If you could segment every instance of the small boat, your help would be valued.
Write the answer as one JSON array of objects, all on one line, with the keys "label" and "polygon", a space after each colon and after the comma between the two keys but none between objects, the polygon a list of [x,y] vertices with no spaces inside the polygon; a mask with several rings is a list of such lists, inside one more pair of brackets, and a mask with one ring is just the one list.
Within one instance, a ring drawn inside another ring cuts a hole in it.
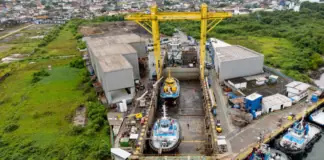
[{"label": "small boat", "polygon": [[275,147],[290,156],[294,159],[298,159],[311,150],[314,143],[318,141],[321,137],[321,135],[322,129],[318,126],[314,124],[306,122],[305,123],[304,116],[303,116],[302,120],[294,123],[292,128],[289,128],[287,132],[280,138],[275,141]]},{"label": "small boat", "polygon": [[313,122],[321,126],[322,127],[324,127],[324,108],[321,108],[317,110],[309,116],[309,120],[312,122]]},{"label": "small boat", "polygon": [[164,99],[166,101],[170,101],[175,102],[175,100],[179,97],[180,91],[180,85],[178,79],[175,78],[171,76],[170,70],[169,69],[169,74],[167,78],[165,80],[161,88],[160,97]]},{"label": "small boat", "polygon": [[254,148],[252,152],[247,159],[248,160],[290,160],[290,157],[288,156],[284,153],[280,151],[269,147],[269,145],[265,144],[263,144],[259,147],[261,148]]},{"label": "small boat", "polygon": [[177,119],[176,119],[168,117],[167,118],[165,105],[163,105],[163,117],[159,119],[154,123],[152,132],[151,133],[151,138],[149,142],[149,144],[152,149],[160,154],[165,152],[169,152],[174,150],[180,145],[181,141],[181,131],[180,124]]}]

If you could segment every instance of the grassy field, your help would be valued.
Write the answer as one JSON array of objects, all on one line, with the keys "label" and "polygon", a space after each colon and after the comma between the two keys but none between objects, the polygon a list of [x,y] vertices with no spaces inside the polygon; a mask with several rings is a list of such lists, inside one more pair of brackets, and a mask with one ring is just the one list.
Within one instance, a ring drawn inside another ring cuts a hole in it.
[{"label": "grassy field", "polygon": [[[72,122],[72,118],[77,107],[82,104],[88,104],[89,97],[92,93],[90,87],[90,91],[84,90],[90,86],[85,82],[85,69],[70,68],[69,63],[79,58],[73,57],[65,59],[51,58],[33,58],[33,57],[24,61],[12,63],[7,66],[3,66],[1,70],[11,69],[11,75],[0,83],[0,159],[38,159],[42,160],[49,159],[101,159],[108,156],[110,144],[106,121],[102,117],[106,113],[102,106],[98,105],[103,109],[91,110],[92,114],[100,111],[99,116],[100,120],[88,119],[88,124],[85,128],[73,127]],[[72,33],[64,27],[56,39],[40,49],[47,51],[42,56],[49,56],[79,54],[76,48],[76,41]],[[48,71],[49,75],[41,78],[37,83],[32,83],[33,74],[43,69],[48,70],[48,65],[52,65],[52,70]],[[102,127],[97,126],[98,121]]]},{"label": "grassy field", "polygon": [[[46,47],[46,49],[48,53],[49,56],[53,56],[70,55],[76,55],[80,53],[76,50],[77,46],[77,42],[74,37],[72,33],[66,28],[62,30],[59,36]],[[68,46],[70,47],[65,47]]]},{"label": "grassy field", "polygon": [[6,38],[2,40],[0,40],[1,45],[0,48],[0,59],[4,57],[8,56],[12,54],[32,54],[35,48],[37,47],[41,40],[36,38],[32,39],[32,37],[37,36],[45,35],[47,33],[53,28],[53,25],[34,25],[13,35]]}]

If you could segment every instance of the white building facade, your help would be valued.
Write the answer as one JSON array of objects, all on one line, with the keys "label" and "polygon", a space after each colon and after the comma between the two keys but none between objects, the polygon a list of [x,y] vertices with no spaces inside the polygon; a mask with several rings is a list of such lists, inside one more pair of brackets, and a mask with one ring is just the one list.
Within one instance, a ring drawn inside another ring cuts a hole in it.
[{"label": "white building facade", "polygon": [[221,83],[225,80],[235,78],[249,76],[258,74],[263,73],[263,69],[264,57],[263,55],[259,53],[241,46],[235,45],[231,45],[233,46],[218,47],[214,48],[215,53],[214,56],[214,62],[215,70],[220,81]]},{"label": "white building facade", "polygon": [[288,97],[292,99],[293,103],[295,103],[308,96],[308,89],[310,86],[311,85],[302,82],[296,81],[294,81],[286,85],[286,90],[288,94]]},{"label": "white building facade", "polygon": [[262,101],[262,113],[269,113],[278,110],[284,109],[284,108],[292,106],[292,100],[289,98],[283,95],[279,94],[275,94],[275,95],[268,96],[263,98]]}]

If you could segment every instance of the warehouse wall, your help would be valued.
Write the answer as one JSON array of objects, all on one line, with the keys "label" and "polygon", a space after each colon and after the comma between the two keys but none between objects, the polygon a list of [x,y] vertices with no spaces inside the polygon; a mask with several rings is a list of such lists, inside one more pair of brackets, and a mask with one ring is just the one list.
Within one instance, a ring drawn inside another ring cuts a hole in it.
[{"label": "warehouse wall", "polygon": [[90,56],[90,58],[91,64],[94,70],[96,75],[97,75],[97,69],[95,64],[97,63],[95,62],[96,60],[94,55],[93,54],[92,49],[91,51],[90,47],[86,47],[88,48],[88,53]]},{"label": "warehouse wall", "polygon": [[97,68],[95,70],[97,71],[95,72],[97,77],[98,77],[100,83],[101,82],[102,84],[102,79],[104,79],[104,74],[99,63],[100,58],[99,58],[95,56],[93,56],[94,58],[94,65],[95,67],[93,68]]},{"label": "warehouse wall", "polygon": [[105,87],[104,89],[108,91],[120,89],[124,88],[133,87],[134,85],[133,69],[131,68],[129,69],[125,69],[117,71],[110,72],[106,72],[104,75],[103,83],[101,84],[105,85]]},{"label": "warehouse wall", "polygon": [[134,75],[134,79],[140,79],[139,66],[138,61],[138,57],[137,53],[134,53],[130,54],[125,54],[123,55],[132,66],[133,68]]},{"label": "warehouse wall", "polygon": [[263,71],[263,69],[264,57],[262,56],[258,57],[243,59],[233,61],[229,61],[221,62],[219,68],[220,69],[219,74],[219,78],[221,82],[227,79],[228,79],[247,76],[262,73]]}]

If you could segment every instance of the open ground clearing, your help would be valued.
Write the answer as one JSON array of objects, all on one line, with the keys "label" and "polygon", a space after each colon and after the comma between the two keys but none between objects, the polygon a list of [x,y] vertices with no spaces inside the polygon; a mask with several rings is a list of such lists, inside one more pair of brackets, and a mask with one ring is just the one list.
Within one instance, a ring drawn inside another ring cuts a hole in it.
[{"label": "open ground clearing", "polygon": [[[70,68],[69,63],[79,58],[71,57],[62,59],[49,56],[79,54],[76,48],[76,41],[73,35],[67,27],[64,27],[56,39],[44,47],[37,47],[46,52],[37,52],[31,57],[23,61],[0,65],[0,74],[7,73],[11,73],[6,79],[0,82],[0,159],[39,159],[43,160],[48,159],[100,159],[109,156],[109,131],[104,118],[105,110],[102,105],[96,105],[92,104],[90,110],[92,116],[87,120],[88,124],[83,128],[73,126],[73,118],[76,109],[82,104],[88,105],[89,97],[93,97],[93,91],[88,83],[85,73],[85,69]],[[49,73],[49,76],[41,77],[38,82],[32,83],[35,73],[43,70]],[[39,40],[33,42],[30,48],[34,49],[38,46]],[[19,44],[23,48],[27,44]],[[50,64],[52,69],[48,70]],[[100,118],[94,117],[94,115]]]}]

